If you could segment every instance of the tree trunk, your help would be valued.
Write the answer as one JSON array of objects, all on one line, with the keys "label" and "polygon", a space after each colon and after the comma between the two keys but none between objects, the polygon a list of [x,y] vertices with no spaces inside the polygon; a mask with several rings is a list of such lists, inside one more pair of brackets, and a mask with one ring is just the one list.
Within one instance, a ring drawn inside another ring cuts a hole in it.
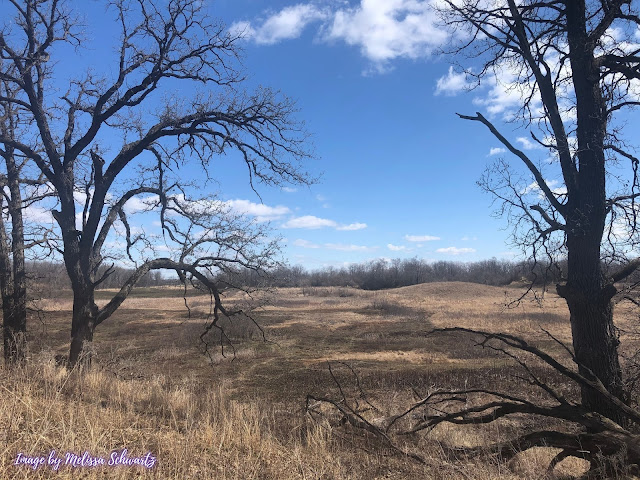
[{"label": "tree trunk", "polygon": [[[7,199],[7,210],[11,219],[11,243],[8,239],[4,219],[0,219],[0,250],[1,288],[3,311],[3,333],[5,362],[8,364],[24,362],[26,358],[27,290],[26,286],[24,228],[22,210],[22,193],[20,189],[20,170],[17,165],[12,149],[8,148],[3,154],[6,167],[6,186],[9,190],[9,195],[4,195]],[[8,124],[2,124],[3,133],[13,132],[13,119],[9,117]],[[2,210],[3,202],[0,201],[0,210]]]},{"label": "tree trunk", "polygon": [[[22,193],[20,189],[19,170],[12,155],[6,159],[8,185],[10,192],[10,197],[8,201],[9,211],[11,217],[12,237],[11,247],[12,269],[12,289],[11,294],[13,298],[9,329],[9,340],[7,336],[7,331],[5,331],[5,360],[14,363],[23,363],[26,359],[27,293],[25,263],[25,255],[24,228],[22,210]],[[7,348],[7,339],[10,347],[9,357],[6,356]]]},{"label": "tree trunk", "polygon": [[[13,304],[11,270],[11,265],[9,253],[9,246],[5,228],[4,216],[0,214],[0,288],[2,300],[3,324],[4,357],[7,364],[11,363],[12,354],[15,350],[12,345],[13,333],[13,318],[12,320]],[[4,204],[4,196],[0,195],[0,211],[2,211]]]},{"label": "tree trunk", "polygon": [[[574,92],[576,98],[577,126],[576,133],[578,146],[575,185],[570,177],[565,179],[573,187],[567,202],[566,231],[568,258],[567,285],[558,289],[558,293],[566,299],[570,312],[574,352],[584,374],[588,375],[587,368],[597,376],[610,393],[622,399],[622,376],[618,355],[619,342],[613,322],[613,305],[611,301],[615,288],[606,282],[601,269],[601,245],[607,213],[604,141],[607,129],[606,104],[602,94],[599,68],[594,59],[594,47],[587,34],[586,6],[584,0],[576,0],[566,4],[567,31]],[[585,407],[603,415],[620,424],[624,423],[622,414],[591,388],[582,387],[582,402]]]},{"label": "tree trunk", "polygon": [[[623,384],[618,352],[619,339],[613,320],[613,308],[612,297],[616,289],[604,277],[601,265],[601,241],[604,228],[605,211],[603,195],[588,182],[589,178],[585,174],[591,165],[583,167],[582,183],[579,200],[581,204],[577,208],[573,208],[567,222],[567,242],[568,258],[567,285],[558,287],[558,293],[566,299],[569,308],[574,351],[582,374],[589,377],[588,369],[596,375],[611,394],[623,400]],[[582,387],[581,398],[584,406],[611,419],[620,425],[624,425],[624,418],[619,409],[614,407],[595,391],[588,387]],[[581,164],[585,157],[595,163],[602,161],[595,152],[582,152]]]},{"label": "tree trunk", "polygon": [[[21,197],[19,192],[13,197],[14,193],[12,188],[12,196],[9,200],[9,211],[12,217],[12,240],[10,248],[5,227],[4,218],[0,218],[0,288],[2,299],[4,358],[6,364],[24,363],[26,356],[26,277],[24,267],[24,243],[21,207]],[[0,210],[3,203],[0,199]],[[8,254],[11,249],[12,255]],[[7,166],[11,162],[7,161]]]},{"label": "tree trunk", "polygon": [[89,288],[74,294],[74,301],[72,323],[70,352],[69,357],[69,363],[72,367],[78,364],[84,367],[88,367],[91,365],[92,355],[91,343],[92,343],[98,309],[94,301],[94,290]]},{"label": "tree trunk", "polygon": [[4,353],[5,363],[9,365],[18,364],[23,364],[26,360],[26,350],[27,346],[26,335],[26,304],[19,305],[15,302],[12,293],[7,297],[3,297],[3,329]]},{"label": "tree trunk", "polygon": [[[566,287],[559,289],[559,293],[565,297],[570,313],[574,352],[580,365],[579,371],[589,378],[589,370],[598,377],[609,392],[618,397],[623,399],[623,391],[622,374],[619,362],[618,351],[619,342],[613,322],[613,306],[609,296],[602,288],[598,289],[570,286],[579,283],[570,281]],[[583,385],[581,393],[582,404],[588,409],[599,413],[611,419],[620,425],[624,425],[624,418],[619,409],[613,406],[594,390]]]},{"label": "tree trunk", "polygon": [[78,364],[84,367],[89,367],[92,359],[91,345],[96,324],[98,308],[95,302],[95,287],[91,274],[93,262],[90,235],[83,237],[76,228],[76,218],[75,205],[73,197],[73,172],[67,172],[63,177],[63,181],[58,188],[61,210],[52,212],[61,228],[64,245],[64,263],[73,289],[73,306],[70,349],[69,354],[69,365],[73,367]]}]

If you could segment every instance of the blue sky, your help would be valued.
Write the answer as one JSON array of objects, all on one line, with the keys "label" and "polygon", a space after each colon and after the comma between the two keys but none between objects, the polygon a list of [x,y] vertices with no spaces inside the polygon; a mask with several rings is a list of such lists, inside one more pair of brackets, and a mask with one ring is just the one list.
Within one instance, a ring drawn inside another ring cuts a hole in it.
[{"label": "blue sky", "polygon": [[[493,257],[513,259],[518,252],[508,246],[509,230],[505,219],[493,217],[492,197],[475,185],[486,167],[502,155],[518,168],[518,163],[504,154],[499,144],[481,124],[459,120],[455,112],[471,114],[478,110],[492,119],[513,142],[541,160],[549,155],[535,149],[527,131],[503,122],[519,104],[519,95],[492,81],[470,92],[465,77],[451,68],[452,63],[472,61],[436,54],[437,47],[449,38],[436,23],[427,0],[343,0],[309,1],[203,0],[209,15],[222,19],[231,30],[243,32],[243,62],[249,89],[261,85],[277,88],[297,102],[299,118],[311,134],[316,158],[307,163],[307,170],[321,180],[310,187],[293,186],[282,189],[258,185],[259,197],[249,187],[245,166],[231,158],[221,160],[215,174],[222,198],[237,211],[252,215],[259,221],[270,220],[275,232],[285,238],[283,253],[290,263],[314,269],[382,258],[423,258],[429,260],[474,261]],[[94,1],[80,4],[88,24],[82,50],[66,52],[61,62],[69,75],[86,70],[86,66],[109,73],[109,57],[113,55],[111,39],[116,29],[100,2]]]},{"label": "blue sky", "polygon": [[[507,242],[506,222],[492,217],[491,197],[480,190],[475,183],[492,160],[491,149],[500,146],[481,125],[459,120],[454,112],[475,113],[478,101],[491,94],[486,88],[468,93],[460,90],[461,78],[449,73],[451,60],[431,53],[439,39],[436,29],[431,27],[432,13],[415,8],[416,1],[300,2],[217,1],[212,7],[228,24],[245,31],[245,64],[254,82],[276,87],[297,100],[300,113],[312,135],[318,159],[309,164],[310,171],[323,173],[320,184],[290,192],[260,190],[265,205],[289,207],[290,213],[273,222],[287,241],[286,254],[290,261],[314,268],[382,257],[401,258],[417,256],[424,259],[469,261],[493,257],[513,258]],[[237,191],[224,193],[229,197],[259,201],[239,184]],[[402,21],[408,15],[414,15],[423,32]],[[329,33],[341,17],[344,31]],[[514,131],[513,138],[528,136],[525,131]],[[318,218],[297,222],[295,218],[308,216]],[[356,230],[344,229],[349,225],[364,227]],[[498,112],[504,99],[496,99]],[[283,228],[299,225],[308,228]],[[509,134],[516,125],[507,126]]]}]

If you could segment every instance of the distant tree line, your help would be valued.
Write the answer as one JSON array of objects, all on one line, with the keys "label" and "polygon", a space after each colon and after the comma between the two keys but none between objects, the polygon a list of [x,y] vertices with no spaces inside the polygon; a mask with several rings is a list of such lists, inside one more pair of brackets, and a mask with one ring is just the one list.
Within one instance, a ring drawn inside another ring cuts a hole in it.
[{"label": "distant tree line", "polygon": [[[316,270],[308,270],[300,266],[281,267],[269,273],[269,284],[278,287],[328,286],[347,286],[371,290],[394,288],[430,282],[455,281],[477,283],[497,286],[509,284],[516,281],[531,282],[538,284],[559,282],[562,277],[562,262],[551,267],[545,264],[528,261],[515,261],[492,259],[474,262],[437,261],[433,262],[417,258],[388,260],[382,259],[340,267],[327,267]],[[242,272],[236,271],[223,274],[221,279],[229,283],[255,286],[265,282],[265,273],[247,270]]]},{"label": "distant tree line", "polygon": [[[217,280],[230,285],[238,285],[254,287],[266,284],[277,287],[328,286],[347,286],[369,290],[375,290],[400,287],[430,282],[453,281],[469,282],[491,285],[506,285],[516,281],[533,281],[540,284],[546,274],[548,282],[559,280],[544,266],[527,263],[493,259],[475,262],[465,262],[443,261],[431,262],[417,258],[408,259],[378,260],[341,267],[327,267],[310,271],[301,266],[283,266],[267,272],[256,270],[228,270],[217,275]],[[38,286],[43,295],[48,296],[58,291],[72,288],[62,262],[39,261],[27,263],[28,277],[31,283]],[[163,276],[160,271],[150,271],[138,281],[137,287],[150,287],[180,284],[176,276]],[[113,271],[99,287],[100,289],[119,288],[123,280],[129,277],[135,270],[122,267],[114,267]]]},{"label": "distant tree line", "polygon": [[[33,261],[27,263],[27,275],[29,283],[33,286],[38,294],[45,297],[54,297],[62,291],[71,289],[71,284],[63,263],[50,261]],[[175,277],[164,278],[160,271],[150,271],[141,278],[137,283],[137,287],[150,287],[179,284],[179,279]],[[120,288],[123,281],[131,276],[135,269],[131,268],[117,267],[113,267],[113,272],[100,284],[99,289]]]},{"label": "distant tree line", "polygon": [[[328,286],[360,288],[366,290],[380,290],[433,282],[449,282],[456,281],[498,286],[519,282],[538,285],[554,285],[563,280],[566,269],[566,260],[551,264],[531,261],[515,261],[492,259],[473,262],[439,261],[434,262],[417,258],[388,260],[382,259],[340,267],[329,266],[311,271],[299,265],[283,266],[270,271],[229,269],[214,276],[215,280],[226,286],[256,287],[263,286],[283,287]],[[70,283],[63,264],[58,262],[31,262],[27,264],[28,277],[44,296],[54,296],[57,291],[71,288]],[[138,281],[137,287],[154,287],[181,284],[176,276],[163,276],[160,271],[150,271]],[[112,274],[100,285],[99,289],[119,288],[122,281],[130,276],[134,270],[122,267],[114,267]],[[602,266],[606,272],[616,265]],[[640,280],[634,276],[632,282]]]}]

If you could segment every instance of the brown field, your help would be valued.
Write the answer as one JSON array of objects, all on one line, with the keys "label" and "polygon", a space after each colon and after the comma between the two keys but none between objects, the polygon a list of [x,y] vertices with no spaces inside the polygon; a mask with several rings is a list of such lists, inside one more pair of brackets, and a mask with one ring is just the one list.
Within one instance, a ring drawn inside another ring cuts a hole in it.
[{"label": "brown field", "polygon": [[[339,398],[339,392],[329,370],[329,365],[348,396],[358,397],[352,368],[372,404],[380,410],[371,416],[396,414],[419,396],[436,388],[481,385],[527,392],[514,363],[491,351],[475,346],[472,338],[453,334],[427,335],[432,328],[458,326],[514,333],[562,357],[562,348],[542,331],[546,328],[562,341],[571,342],[566,303],[549,292],[541,303],[527,299],[511,309],[504,306],[523,291],[518,287],[497,287],[460,283],[431,283],[375,293],[345,288],[280,289],[272,293],[270,305],[257,311],[254,316],[265,331],[267,342],[247,319],[225,324],[236,349],[235,357],[228,347],[223,352],[211,337],[210,356],[204,355],[200,339],[210,303],[207,296],[190,296],[188,316],[180,290],[148,289],[137,291],[112,318],[96,329],[94,370],[82,376],[55,365],[54,355],[67,353],[71,302],[68,298],[42,300],[43,317],[30,319],[31,363],[22,371],[1,370],[0,416],[3,453],[0,457],[0,478],[301,479],[441,479],[542,478],[547,461],[556,453],[550,449],[534,449],[509,462],[456,459],[446,455],[441,445],[472,446],[493,442],[533,426],[533,418],[508,419],[485,427],[440,426],[428,434],[403,439],[401,446],[426,458],[425,466],[390,450],[376,440],[339,424],[339,419],[326,408],[327,420],[316,421],[304,412],[306,394]],[[112,450],[127,448],[132,457],[153,453],[158,462],[150,471],[140,467],[62,467],[55,472],[45,465],[37,469],[13,464],[19,452],[30,456],[84,452],[108,458]],[[582,461],[568,458],[555,469],[556,478],[575,478],[586,470]],[[616,310],[618,325],[630,330],[637,319],[623,303]],[[630,335],[623,336],[624,349],[634,350],[635,339]]]}]

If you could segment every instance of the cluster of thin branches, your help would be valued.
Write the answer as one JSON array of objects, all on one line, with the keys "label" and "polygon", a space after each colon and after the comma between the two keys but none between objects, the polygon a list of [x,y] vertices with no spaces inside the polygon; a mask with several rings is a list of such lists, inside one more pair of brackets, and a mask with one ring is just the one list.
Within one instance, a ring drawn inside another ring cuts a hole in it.
[{"label": "cluster of thin branches", "polygon": [[[590,475],[618,472],[640,473],[640,451],[638,447],[640,424],[640,411],[630,399],[622,400],[608,391],[596,376],[584,367],[578,371],[578,362],[571,348],[547,331],[542,331],[565,353],[565,359],[561,360],[517,336],[458,327],[433,330],[430,335],[446,333],[466,334],[476,339],[475,346],[493,351],[509,358],[520,368],[521,374],[513,375],[512,381],[520,385],[519,389],[512,389],[507,392],[486,387],[433,389],[424,396],[414,390],[419,399],[397,413],[385,414],[388,408],[375,406],[363,389],[357,374],[350,365],[339,363],[351,372],[355,394],[347,394],[347,383],[334,374],[335,365],[328,367],[338,392],[336,397],[307,395],[307,410],[313,419],[326,416],[326,411],[319,407],[324,404],[329,405],[338,412],[345,423],[380,440],[381,445],[421,462],[426,461],[407,440],[421,433],[427,433],[442,424],[465,425],[478,425],[489,424],[505,417],[531,415],[548,418],[554,422],[556,429],[534,430],[498,443],[473,447],[443,445],[444,450],[456,458],[464,457],[493,456],[506,461],[523,451],[533,447],[549,447],[562,449],[547,466],[550,472],[565,458],[572,456],[588,460],[591,464]],[[625,419],[624,425],[617,424],[610,419],[584,407],[576,393],[579,388],[590,388],[622,413]],[[516,393],[524,390],[521,385],[529,385],[538,396]],[[560,377],[552,380],[549,373]],[[567,358],[572,365],[566,365]]]}]

